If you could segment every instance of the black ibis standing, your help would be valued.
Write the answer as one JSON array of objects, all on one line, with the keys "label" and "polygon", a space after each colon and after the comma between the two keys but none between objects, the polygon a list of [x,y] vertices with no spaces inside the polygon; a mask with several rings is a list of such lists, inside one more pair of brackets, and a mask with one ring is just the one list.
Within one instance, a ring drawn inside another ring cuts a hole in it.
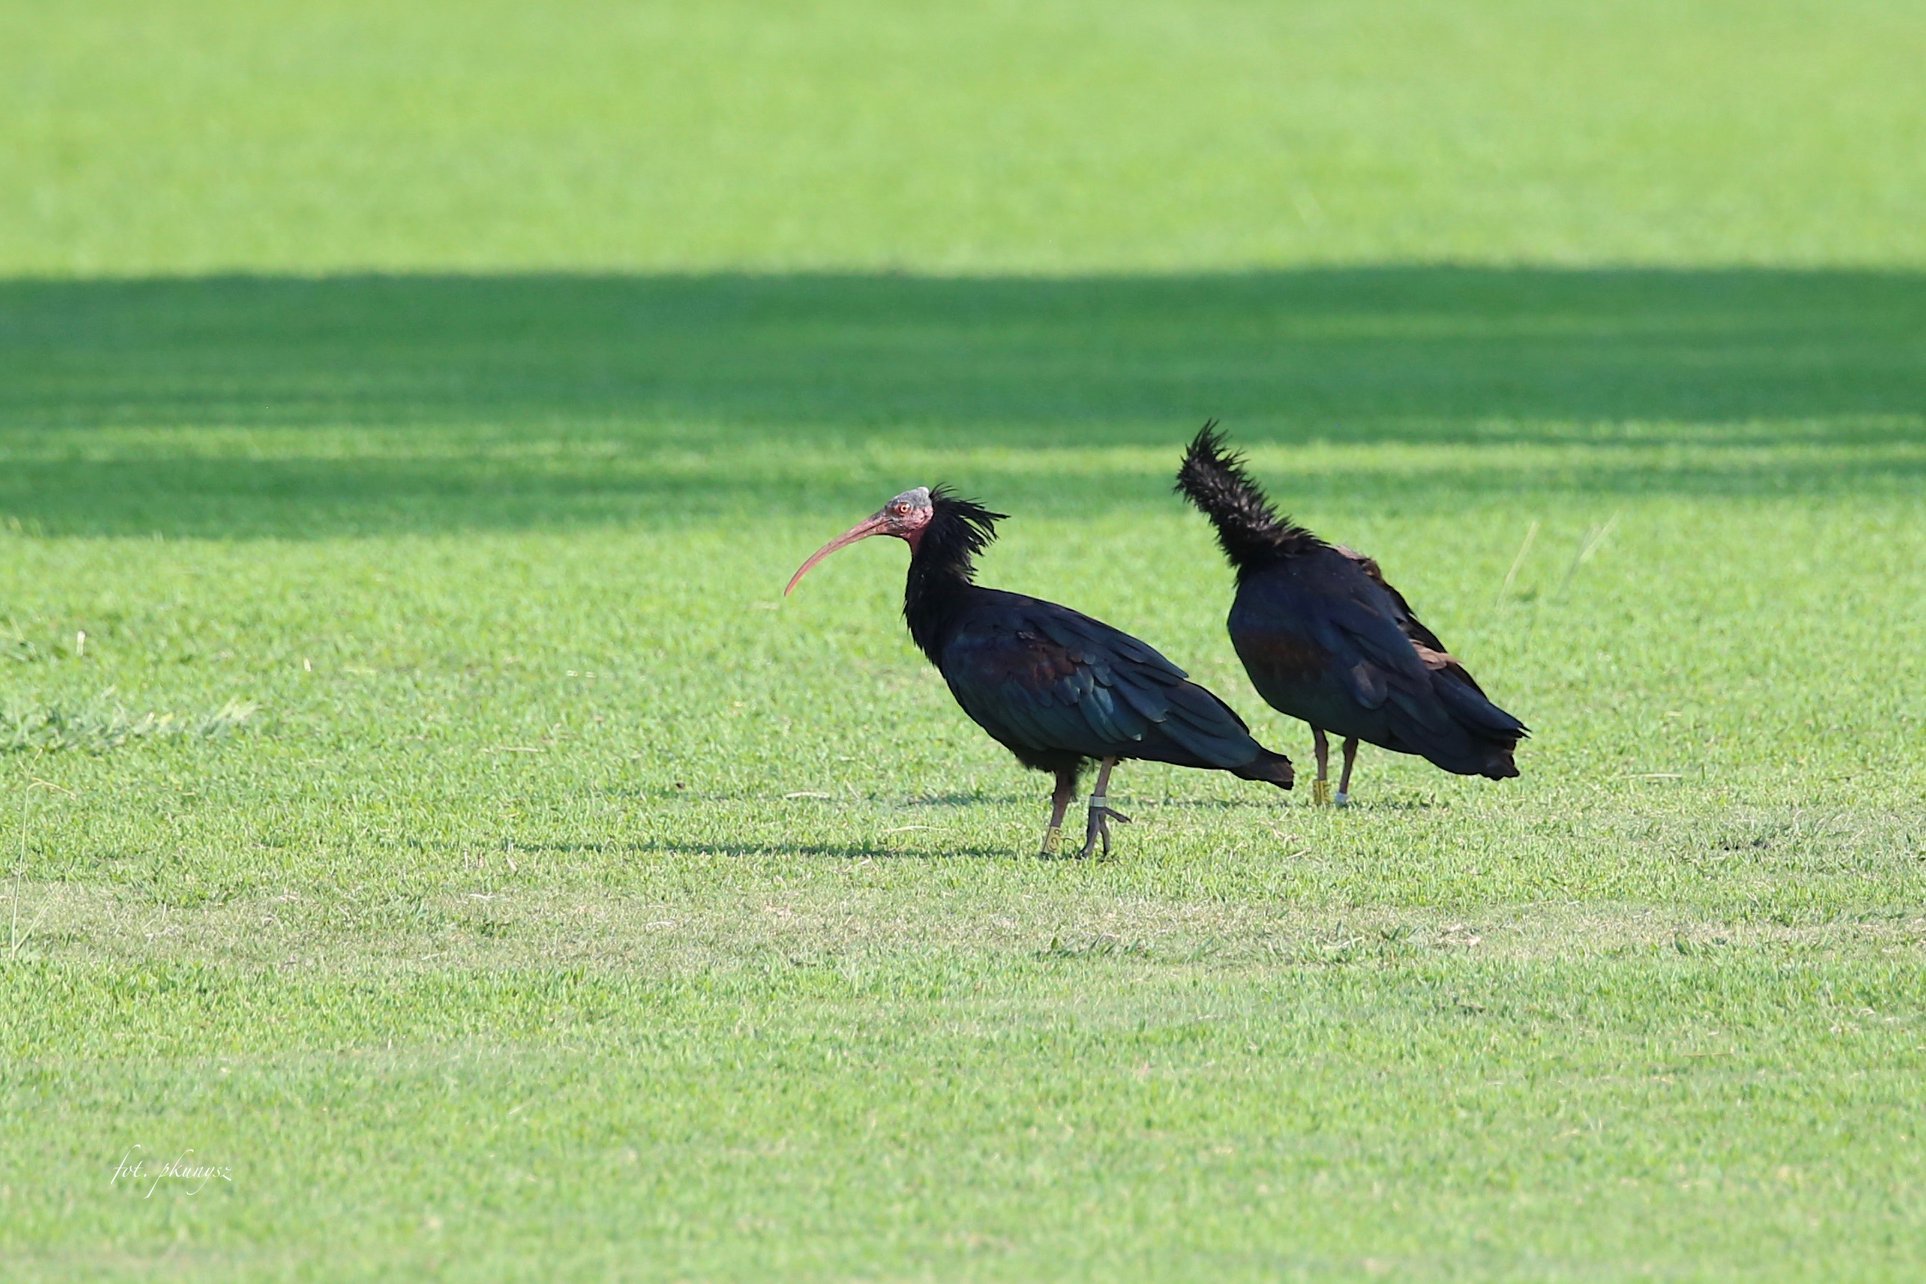
[{"label": "black ibis standing", "polygon": [[785,595],[828,554],[869,536],[895,536],[911,547],[903,611],[912,639],[941,673],[963,710],[1028,768],[1055,774],[1051,816],[1041,854],[1054,854],[1079,775],[1095,760],[1100,766],[1089,806],[1084,857],[1101,843],[1110,852],[1109,820],[1129,821],[1108,808],[1106,793],[1111,770],[1120,759],[1147,760],[1221,771],[1288,789],[1294,778],[1289,760],[1260,746],[1234,711],[1150,646],[1102,622],[1055,603],[974,584],[974,559],[995,537],[995,523],[1005,517],[940,487],[910,489],[809,557],[790,580]]},{"label": "black ibis standing", "polygon": [[1344,736],[1344,764],[1335,802],[1347,804],[1358,741],[1422,756],[1445,771],[1498,779],[1518,776],[1514,748],[1529,732],[1523,723],[1490,701],[1466,669],[1415,616],[1403,596],[1385,580],[1375,559],[1327,542],[1278,514],[1211,422],[1192,440],[1178,474],[1177,489],[1213,521],[1220,545],[1236,572],[1237,589],[1227,623],[1232,642],[1258,692],[1273,708],[1311,724],[1317,765],[1313,802],[1330,802],[1327,731]]}]

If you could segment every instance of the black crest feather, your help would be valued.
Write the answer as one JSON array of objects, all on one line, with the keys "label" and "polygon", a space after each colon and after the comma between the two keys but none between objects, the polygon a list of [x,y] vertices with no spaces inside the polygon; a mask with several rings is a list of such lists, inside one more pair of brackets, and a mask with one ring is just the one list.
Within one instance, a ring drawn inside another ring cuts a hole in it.
[{"label": "black crest feather", "polygon": [[947,623],[959,600],[957,588],[974,583],[975,557],[996,539],[996,524],[1008,516],[962,497],[947,485],[931,487],[932,516],[917,544],[909,566],[905,595],[904,614],[914,640],[935,663]]},{"label": "black crest feather", "polygon": [[1308,530],[1279,515],[1259,485],[1245,472],[1242,456],[1229,448],[1214,419],[1207,422],[1190,443],[1178,473],[1175,488],[1212,521],[1221,547],[1233,566],[1244,570],[1280,557],[1326,547],[1325,542]]},{"label": "black crest feather", "polygon": [[922,538],[919,561],[924,562],[932,571],[957,575],[966,580],[973,579],[975,557],[996,539],[996,523],[1009,516],[989,509],[977,501],[960,496],[948,485],[940,484],[931,488],[933,516]]}]

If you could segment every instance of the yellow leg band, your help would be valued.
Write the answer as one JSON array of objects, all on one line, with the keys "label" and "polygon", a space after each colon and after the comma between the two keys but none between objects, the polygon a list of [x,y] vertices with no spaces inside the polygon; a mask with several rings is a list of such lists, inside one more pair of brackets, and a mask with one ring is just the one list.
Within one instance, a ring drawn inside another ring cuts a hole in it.
[{"label": "yellow leg band", "polygon": [[1317,780],[1313,782],[1312,801],[1314,805],[1329,805],[1332,801],[1332,792],[1330,782],[1326,780]]},{"label": "yellow leg band", "polygon": [[1057,826],[1051,826],[1046,832],[1040,854],[1048,856],[1058,854],[1061,838],[1061,829]]}]

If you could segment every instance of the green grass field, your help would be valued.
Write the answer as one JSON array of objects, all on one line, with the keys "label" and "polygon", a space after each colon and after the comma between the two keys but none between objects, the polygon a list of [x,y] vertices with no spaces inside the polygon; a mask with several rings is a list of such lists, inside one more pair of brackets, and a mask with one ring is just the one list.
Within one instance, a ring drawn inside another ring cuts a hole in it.
[{"label": "green grass field", "polygon": [[[1926,1262],[1926,77],[1926,28],[1908,3],[1342,4],[702,5],[0,4],[0,1277],[1916,1280]],[[1517,782],[1466,781],[1367,748],[1348,812],[1221,776],[1126,764],[1112,792],[1135,819],[1110,862],[1034,860],[1048,790],[969,724],[901,627],[902,548],[865,544],[778,596],[802,556],[906,486],[946,479],[1011,514],[984,581],[1065,601],[1147,638],[1225,696],[1308,776],[1309,733],[1261,706],[1221,632],[1231,576],[1169,484],[1183,441],[1217,415],[1295,517],[1370,552],[1533,736]],[[219,1176],[157,1174],[187,1152]]]}]

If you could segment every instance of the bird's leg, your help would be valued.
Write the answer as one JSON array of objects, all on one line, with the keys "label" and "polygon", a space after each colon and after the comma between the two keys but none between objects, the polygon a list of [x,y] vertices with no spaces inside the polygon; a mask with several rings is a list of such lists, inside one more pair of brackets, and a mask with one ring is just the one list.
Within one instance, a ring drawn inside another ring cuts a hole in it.
[{"label": "bird's leg", "polygon": [[1130,818],[1107,807],[1107,785],[1116,758],[1107,758],[1102,761],[1089,803],[1086,844],[1079,855],[1086,858],[1092,855],[1101,838],[1103,854],[1109,856],[1111,843],[1107,821],[1113,819],[1121,823],[1130,823]]},{"label": "bird's leg", "polygon": [[1312,801],[1313,805],[1327,805],[1332,801],[1329,779],[1329,743],[1325,730],[1313,726],[1314,742],[1314,750],[1317,772],[1313,786]]},{"label": "bird's leg", "polygon": [[1056,772],[1056,786],[1052,796],[1052,814],[1039,855],[1045,857],[1057,856],[1061,837],[1061,826],[1068,807],[1074,796],[1076,780],[1076,767]]},{"label": "bird's leg", "polygon": [[1337,793],[1334,800],[1338,807],[1348,806],[1350,801],[1349,794],[1351,777],[1360,741],[1355,737],[1348,737],[1342,745],[1343,759],[1343,766]]}]

